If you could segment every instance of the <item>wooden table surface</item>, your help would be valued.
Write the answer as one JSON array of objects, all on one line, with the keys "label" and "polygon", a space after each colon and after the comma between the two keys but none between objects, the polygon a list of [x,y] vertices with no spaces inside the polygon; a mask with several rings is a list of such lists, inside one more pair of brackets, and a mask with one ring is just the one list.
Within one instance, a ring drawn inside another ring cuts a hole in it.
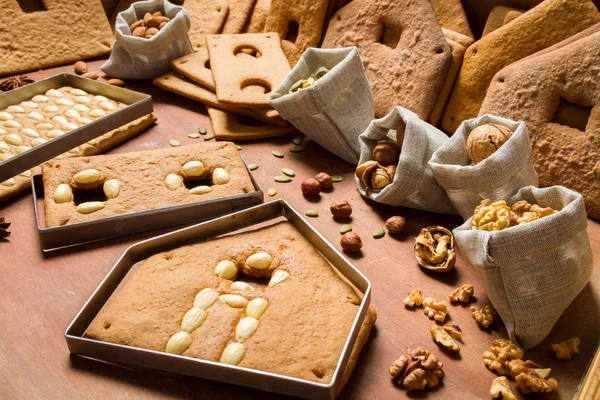
[{"label": "wooden table surface", "polygon": [[[413,257],[413,239],[423,226],[440,225],[452,228],[462,223],[459,218],[379,205],[361,198],[353,178],[353,167],[311,142],[302,153],[291,153],[292,137],[240,143],[245,161],[261,166],[252,173],[264,190],[275,186],[278,194],[298,210],[317,209],[321,216],[309,220],[333,245],[339,246],[341,224],[333,220],[328,210],[331,200],[347,200],[353,205],[352,224],[365,243],[361,254],[348,256],[372,283],[372,303],[378,312],[378,319],[351,378],[340,399],[430,398],[435,399],[488,399],[490,382],[495,376],[482,364],[482,355],[493,339],[507,336],[501,323],[496,322],[490,332],[478,327],[467,306],[451,306],[451,323],[460,325],[465,335],[460,355],[452,356],[442,351],[433,343],[429,333],[432,323],[419,308],[414,311],[405,308],[401,301],[412,288],[420,286],[425,296],[446,300],[452,289],[466,283],[475,284],[476,305],[482,307],[489,302],[480,276],[459,254],[455,270],[445,274],[432,273],[420,268]],[[283,397],[250,389],[174,374],[132,367],[122,367],[70,355],[62,333],[125,249],[138,241],[155,236],[156,231],[81,246],[44,255],[40,250],[35,224],[31,195],[27,195],[0,207],[0,214],[13,223],[8,241],[0,242],[0,399],[156,399],[160,398],[245,399],[274,399]],[[596,261],[591,281],[563,315],[545,341],[533,350],[526,352],[526,357],[552,369],[559,383],[559,390],[545,398],[552,399],[572,399],[597,346],[600,335],[600,224],[590,220],[588,230]],[[127,87],[152,94],[158,119],[157,125],[111,152],[118,153],[168,147],[168,139],[179,139],[183,145],[197,143],[203,139],[190,139],[186,136],[204,125],[211,132],[210,123],[203,105],[152,86],[150,82],[130,82]],[[424,393],[409,393],[393,385],[386,369],[408,347],[424,346],[438,354],[444,365],[444,383],[435,390]],[[321,171],[342,175],[344,180],[315,200],[308,200],[300,193],[300,182]],[[548,346],[573,336],[581,337],[580,353],[569,361],[555,360]],[[387,236],[373,240],[372,231],[383,226],[385,220],[392,215],[403,215],[407,221],[407,231],[398,238]],[[275,183],[273,177],[286,167],[297,171],[292,183]],[[72,72],[72,66],[28,74],[37,80],[65,71]],[[271,154],[272,150],[281,150],[286,156],[280,160]],[[98,71],[102,61],[94,61],[89,69]]]}]

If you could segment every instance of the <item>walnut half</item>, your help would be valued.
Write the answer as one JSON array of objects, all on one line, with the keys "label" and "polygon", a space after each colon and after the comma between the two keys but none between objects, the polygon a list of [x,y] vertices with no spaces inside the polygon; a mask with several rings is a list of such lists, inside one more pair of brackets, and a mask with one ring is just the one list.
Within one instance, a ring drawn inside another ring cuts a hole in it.
[{"label": "walnut half", "polygon": [[423,297],[420,288],[416,288],[408,294],[408,295],[403,301],[403,302],[406,306],[411,307],[417,306],[418,307],[422,305],[423,301]]},{"label": "walnut half", "polygon": [[389,369],[390,374],[400,385],[409,390],[422,390],[427,387],[432,388],[438,386],[444,375],[442,368],[442,364],[435,355],[429,352],[424,347],[419,347],[413,350],[407,349],[405,354],[395,361]]},{"label": "walnut half", "polygon": [[474,319],[481,325],[486,328],[489,328],[492,323],[493,323],[494,319],[495,312],[491,306],[487,305],[483,309],[479,309],[474,306],[470,307],[471,312],[472,311]]},{"label": "walnut half", "polygon": [[495,371],[500,375],[511,376],[511,371],[508,366],[509,362],[517,359],[519,360],[523,358],[524,352],[509,340],[503,339],[493,340],[490,349],[483,353],[483,357],[484,365],[491,371]]},{"label": "walnut half", "polygon": [[501,201],[493,202],[489,198],[481,201],[479,205],[475,208],[474,214],[471,220],[472,229],[477,230],[482,230],[495,231],[504,229],[510,227],[512,222],[516,220],[516,218],[510,207],[507,205],[506,201]]},{"label": "walnut half", "polygon": [[414,251],[416,259],[421,266],[427,269],[439,272],[445,272],[451,270],[454,266],[456,259],[454,245],[454,235],[447,229],[440,226],[431,226],[422,229],[415,241]]},{"label": "walnut half", "polygon": [[574,337],[558,344],[552,344],[551,348],[555,353],[556,358],[561,359],[567,360],[571,359],[573,355],[579,352],[580,339],[578,337]]},{"label": "walnut half", "polygon": [[439,301],[429,297],[423,300],[424,312],[429,318],[442,323],[445,321],[446,317],[449,313],[448,307],[444,301]]},{"label": "walnut half", "polygon": [[501,376],[495,378],[492,382],[491,388],[490,389],[490,393],[493,398],[498,398],[501,396],[503,400],[517,400],[517,398],[513,392],[510,386],[509,380],[505,376]]},{"label": "walnut half", "polygon": [[460,352],[460,347],[459,345],[445,328],[435,323],[431,328],[430,332],[432,337],[434,341],[443,347],[447,350],[453,352]]},{"label": "walnut half", "polygon": [[459,301],[463,303],[469,303],[471,298],[474,293],[474,285],[470,284],[465,284],[460,287],[456,289],[448,296],[452,302],[457,302]]}]

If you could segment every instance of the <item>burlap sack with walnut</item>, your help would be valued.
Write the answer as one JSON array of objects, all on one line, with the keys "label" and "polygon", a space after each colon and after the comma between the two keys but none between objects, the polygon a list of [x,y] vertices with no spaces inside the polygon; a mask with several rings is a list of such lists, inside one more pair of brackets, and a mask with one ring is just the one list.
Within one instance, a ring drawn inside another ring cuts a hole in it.
[{"label": "burlap sack with walnut", "polygon": [[[452,203],[464,219],[468,219],[482,199],[504,199],[509,198],[516,194],[522,187],[538,185],[537,175],[533,165],[530,140],[528,134],[526,124],[490,115],[464,121],[453,136],[440,148],[433,155],[429,163],[438,182],[445,190]],[[488,122],[508,127],[515,133],[495,152],[490,157],[472,166],[466,146],[467,139],[473,129]]]},{"label": "burlap sack with walnut", "polygon": [[509,206],[520,200],[561,211],[523,225],[515,226],[499,231],[472,230],[470,219],[453,231],[457,243],[464,257],[483,274],[486,290],[492,303],[506,326],[510,339],[526,349],[536,346],[547,336],[558,319],[589,281],[593,267],[593,257],[586,229],[587,219],[583,198],[580,194],[560,186],[542,189],[531,187],[522,188],[514,197],[506,199]]},{"label": "burlap sack with walnut", "polygon": [[[108,76],[126,79],[153,79],[166,73],[170,70],[170,60],[192,53],[193,49],[187,33],[191,25],[190,19],[184,8],[173,4],[166,0],[149,0],[134,3],[126,10],[118,14],[115,26],[116,41],[109,59],[101,66],[101,70]],[[159,32],[149,39],[132,36],[129,26],[144,16],[148,12],[152,13],[158,11],[171,19]]]},{"label": "burlap sack with walnut", "polygon": [[[346,161],[354,165],[358,163],[360,152],[358,137],[364,130],[374,117],[374,107],[370,86],[365,74],[362,62],[356,47],[328,49],[308,48],[280,86],[275,91],[283,96],[270,101],[271,106],[285,119],[324,148]],[[310,87],[288,94],[292,85],[299,80],[307,78],[320,67],[327,67],[330,71]]]},{"label": "burlap sack with walnut", "polygon": [[372,159],[373,149],[378,142],[388,139],[401,142],[401,150],[396,172],[392,182],[382,190],[378,192],[366,189],[362,182],[355,176],[361,195],[377,202],[394,206],[399,206],[446,214],[457,214],[456,210],[451,203],[444,190],[437,182],[428,163],[433,153],[449,140],[445,134],[422,120],[410,110],[396,106],[387,116],[372,121],[364,132],[360,135],[361,151],[360,164]]}]

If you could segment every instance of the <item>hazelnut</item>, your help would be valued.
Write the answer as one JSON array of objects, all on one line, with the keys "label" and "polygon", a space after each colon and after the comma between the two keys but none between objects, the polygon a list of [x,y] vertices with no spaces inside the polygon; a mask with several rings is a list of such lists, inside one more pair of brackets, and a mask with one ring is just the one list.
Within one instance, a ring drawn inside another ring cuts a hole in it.
[{"label": "hazelnut", "polygon": [[373,152],[373,159],[383,165],[386,166],[398,163],[400,154],[399,146],[395,143],[390,141],[386,141],[378,144],[374,147]]},{"label": "hazelnut", "polygon": [[341,237],[340,244],[343,250],[347,252],[359,252],[362,247],[362,242],[359,236],[351,231],[346,233]]},{"label": "hazelnut", "polygon": [[396,165],[388,165],[385,169],[388,173],[391,181],[394,177],[395,176],[396,170],[397,169]]},{"label": "hazelnut", "polygon": [[321,191],[321,185],[318,180],[317,180],[313,178],[310,178],[301,183],[301,188],[303,195],[308,196],[314,196],[318,195]]},{"label": "hazelnut", "polygon": [[333,186],[333,181],[332,177],[328,174],[324,172],[319,172],[315,177],[315,178],[320,184],[322,189],[331,189]]},{"label": "hazelnut", "polygon": [[385,225],[388,230],[390,234],[400,234],[404,231],[406,222],[404,218],[400,216],[392,216],[394,217],[390,217],[386,222]]},{"label": "hazelnut", "polygon": [[370,185],[373,190],[382,190],[391,183],[391,179],[389,174],[386,169],[382,168],[377,168],[371,176],[371,180]]},{"label": "hazelnut", "polygon": [[344,219],[350,217],[352,212],[352,208],[350,204],[346,201],[335,201],[330,204],[330,210],[334,218]]}]

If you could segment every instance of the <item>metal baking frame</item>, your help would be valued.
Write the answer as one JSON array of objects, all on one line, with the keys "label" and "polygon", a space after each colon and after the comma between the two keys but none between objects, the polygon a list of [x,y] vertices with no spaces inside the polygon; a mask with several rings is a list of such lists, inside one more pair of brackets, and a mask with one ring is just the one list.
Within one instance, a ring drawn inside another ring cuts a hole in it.
[{"label": "metal baking frame", "polygon": [[43,251],[47,251],[136,233],[206,220],[263,203],[263,194],[262,190],[246,166],[249,175],[255,191],[248,193],[202,201],[200,197],[195,202],[127,214],[56,227],[48,228],[42,223],[40,214],[44,214],[43,207],[44,191],[42,174],[37,174],[32,177],[32,188],[35,218],[39,236],[40,246]]},{"label": "metal baking frame", "polygon": [[[285,200],[277,200],[137,243],[126,250],[74,319],[65,332],[66,341],[71,353],[112,362],[134,365],[178,373],[289,395],[315,399],[332,399],[340,392],[346,367],[370,303],[371,293],[371,285],[367,278],[333,247],[296,211]],[[330,383],[324,384],[287,376],[199,359],[187,357],[95,340],[84,336],[87,328],[97,315],[135,264],[159,252],[209,239],[260,223],[279,218],[284,217],[347,279],[364,295]]]},{"label": "metal baking frame", "polygon": [[74,75],[65,73],[61,73],[40,81],[15,89],[0,95],[0,110],[12,105],[17,105],[23,101],[30,100],[34,95],[43,94],[50,89],[57,89],[64,86],[69,86],[82,89],[91,94],[102,95],[116,101],[128,104],[125,108],[120,109],[96,120],[24,152],[16,155],[0,163],[0,183],[91,140],[135,120],[153,112],[152,97],[146,94],[130,90]]}]

